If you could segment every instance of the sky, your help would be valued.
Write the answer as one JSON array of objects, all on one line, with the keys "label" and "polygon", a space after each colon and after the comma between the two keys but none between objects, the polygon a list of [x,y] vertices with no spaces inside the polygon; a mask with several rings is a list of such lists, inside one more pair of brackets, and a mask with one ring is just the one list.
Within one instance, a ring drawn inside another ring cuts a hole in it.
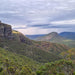
[{"label": "sky", "polygon": [[0,3],[0,20],[4,23],[6,23],[12,25],[12,27],[13,29],[21,32],[26,35],[44,34],[46,34],[52,32],[59,32],[57,33],[64,32],[75,32],[75,0],[1,0]]}]

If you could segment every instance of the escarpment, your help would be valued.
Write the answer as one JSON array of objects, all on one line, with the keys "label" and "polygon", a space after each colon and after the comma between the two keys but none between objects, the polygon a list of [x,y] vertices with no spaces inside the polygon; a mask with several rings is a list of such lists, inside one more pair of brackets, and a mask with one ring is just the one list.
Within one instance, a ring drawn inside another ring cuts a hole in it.
[{"label": "escarpment", "polygon": [[6,24],[0,22],[0,38],[6,38],[11,39],[12,37],[12,29],[10,25]]}]

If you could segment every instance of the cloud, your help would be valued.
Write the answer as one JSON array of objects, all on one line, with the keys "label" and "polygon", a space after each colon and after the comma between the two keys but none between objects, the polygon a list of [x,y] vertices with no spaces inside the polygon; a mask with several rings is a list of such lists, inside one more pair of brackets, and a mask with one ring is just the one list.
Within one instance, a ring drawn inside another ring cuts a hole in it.
[{"label": "cloud", "polygon": [[34,27],[35,28],[31,27],[30,28],[24,29],[16,29],[26,35],[30,35],[39,34],[46,34],[53,31],[58,31],[58,29],[53,30],[55,29],[41,29]]},{"label": "cloud", "polygon": [[[0,3],[0,20],[2,20],[4,22],[12,25],[13,29],[19,29],[21,32],[21,30],[26,32],[22,32],[25,34],[30,33],[27,31],[31,30],[30,31],[32,30],[32,32],[31,34],[35,33],[37,31],[40,33],[44,33],[44,31],[48,33],[49,31],[48,32],[49,28],[52,32],[53,29],[53,31],[55,30],[59,32],[62,30],[63,31],[65,31],[66,28],[67,31],[71,31],[69,30],[73,31],[71,30],[72,28],[74,32],[75,30],[74,31],[75,25],[75,0],[15,0],[17,1],[13,0],[1,0]],[[13,26],[15,25],[16,27]],[[39,29],[40,31],[37,30]],[[33,30],[31,29],[35,29]]]},{"label": "cloud", "polygon": [[14,29],[26,29],[28,27],[25,25],[16,25],[18,26],[14,25],[11,27]]},{"label": "cloud", "polygon": [[70,25],[72,24],[73,26],[75,23],[75,19],[71,19],[73,20],[67,20],[57,21],[49,22],[52,24],[56,24],[61,25],[59,24],[67,25],[71,24]]},{"label": "cloud", "polygon": [[64,29],[64,32],[68,31],[72,32],[74,29],[75,28],[71,29],[73,28],[64,28],[66,29],[60,28],[61,29],[55,28],[56,29],[52,28],[49,28],[45,29],[39,28],[41,29],[34,27],[29,27],[31,28],[21,29],[15,29],[20,32],[21,32],[26,35],[30,35],[43,34],[47,34],[51,32],[59,32],[57,33],[63,32]]}]

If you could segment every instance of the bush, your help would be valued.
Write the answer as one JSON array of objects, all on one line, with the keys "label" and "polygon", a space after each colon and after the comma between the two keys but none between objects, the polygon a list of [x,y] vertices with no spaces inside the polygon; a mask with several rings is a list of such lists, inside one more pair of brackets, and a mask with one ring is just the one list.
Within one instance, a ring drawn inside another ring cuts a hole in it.
[{"label": "bush", "polygon": [[73,75],[75,75],[75,72],[73,72]]},{"label": "bush", "polygon": [[60,73],[57,75],[66,75],[64,73]]},{"label": "bush", "polygon": [[42,71],[37,71],[36,73],[37,75],[41,75],[42,73]]},{"label": "bush", "polygon": [[0,72],[4,71],[3,70],[2,66],[1,68],[0,66]]},{"label": "bush", "polygon": [[15,68],[13,67],[8,67],[9,72],[11,73],[15,73]]}]

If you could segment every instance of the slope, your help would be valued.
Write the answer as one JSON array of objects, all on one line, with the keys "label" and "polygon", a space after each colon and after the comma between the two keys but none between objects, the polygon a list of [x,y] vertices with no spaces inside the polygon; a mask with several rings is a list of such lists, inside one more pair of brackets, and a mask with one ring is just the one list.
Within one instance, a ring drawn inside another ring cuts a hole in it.
[{"label": "slope", "polygon": [[[39,62],[34,61],[31,59],[25,56],[14,53],[10,52],[9,51],[2,48],[0,48],[0,75],[32,75],[32,72],[36,71],[39,67],[39,66],[43,64],[37,63]],[[21,74],[21,73],[25,73],[26,74]],[[24,68],[24,72],[22,72],[23,70]],[[2,71],[2,72],[1,73],[1,71]]]},{"label": "slope", "polygon": [[[53,43],[63,44],[68,46],[72,48],[75,48],[75,40],[68,39],[59,35],[58,33],[54,32],[51,33],[46,35],[42,37],[37,38],[36,40],[39,41],[49,41]],[[74,36],[74,35],[73,34],[73,36]]]},{"label": "slope", "polygon": [[65,39],[65,38],[62,37],[57,34],[59,33],[53,32],[51,33],[50,33],[44,36],[40,37],[39,37],[35,40],[42,41],[49,41],[53,40],[57,41],[57,40],[61,41]]},{"label": "slope", "polygon": [[[25,36],[18,32],[13,32],[13,36],[14,36],[13,40],[9,40],[4,38],[4,39],[1,39],[0,44],[1,47],[3,47],[5,49],[9,50],[9,51],[12,51],[14,53],[20,54],[26,56],[34,60],[38,61],[38,62],[49,62],[49,61],[55,61],[55,60],[59,60],[60,58],[59,56],[56,55],[49,52],[47,52],[41,49],[41,48],[39,48],[33,44],[35,44],[34,41],[32,41],[25,37]],[[20,36],[22,37],[20,38]],[[17,37],[16,37],[17,36]],[[23,39],[24,38],[24,39]],[[21,39],[22,39],[22,40]],[[28,41],[27,41],[28,40]]]},{"label": "slope", "polygon": [[[44,63],[47,62],[49,62],[61,59],[60,56],[56,55],[56,50],[58,54],[59,53],[58,50],[60,50],[60,52],[69,49],[65,46],[61,45],[57,44],[59,45],[55,44],[55,46],[53,43],[49,44],[48,42],[49,46],[47,50],[47,46],[45,41],[43,45],[43,42],[41,43],[42,45],[40,45],[40,42],[33,41],[29,39],[21,33],[17,31],[13,30],[12,30],[11,26],[6,24],[2,23],[0,29],[1,27],[0,34],[1,32],[0,36],[1,34],[0,41],[0,47],[4,48],[5,49],[14,53],[15,53],[26,56],[36,61]],[[46,45],[46,47],[42,46],[45,45]],[[51,50],[53,51],[50,51]]]}]

